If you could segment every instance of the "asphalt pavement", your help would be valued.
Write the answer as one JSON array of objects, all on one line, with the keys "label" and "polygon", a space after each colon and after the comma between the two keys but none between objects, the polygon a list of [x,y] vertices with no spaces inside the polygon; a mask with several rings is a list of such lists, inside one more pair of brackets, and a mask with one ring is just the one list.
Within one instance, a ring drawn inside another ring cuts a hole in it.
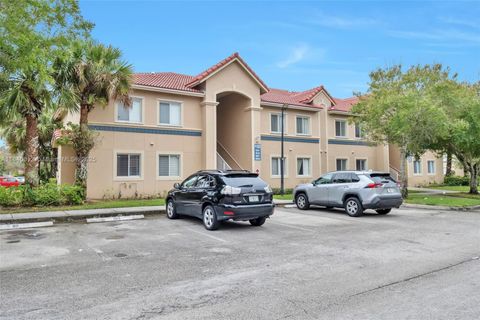
[{"label": "asphalt pavement", "polygon": [[51,227],[0,232],[0,319],[396,319],[480,319],[480,213],[406,209],[398,209],[386,216],[370,214],[360,218],[350,218],[340,210],[313,209],[305,212],[292,208],[277,208],[275,214],[260,228],[241,222],[227,222],[219,231],[211,232],[204,229],[200,221],[192,218],[169,220],[163,215],[150,216],[143,220],[89,224],[78,222],[57,224]]}]

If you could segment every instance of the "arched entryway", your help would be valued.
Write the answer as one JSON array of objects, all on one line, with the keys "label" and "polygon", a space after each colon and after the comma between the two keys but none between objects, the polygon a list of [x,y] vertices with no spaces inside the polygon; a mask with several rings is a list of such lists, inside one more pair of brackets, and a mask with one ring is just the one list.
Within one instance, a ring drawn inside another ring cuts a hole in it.
[{"label": "arched entryway", "polygon": [[218,93],[216,98],[218,103],[216,112],[217,142],[217,169],[242,169],[251,170],[252,162],[252,118],[249,109],[252,104],[252,99],[243,94],[233,91]]}]

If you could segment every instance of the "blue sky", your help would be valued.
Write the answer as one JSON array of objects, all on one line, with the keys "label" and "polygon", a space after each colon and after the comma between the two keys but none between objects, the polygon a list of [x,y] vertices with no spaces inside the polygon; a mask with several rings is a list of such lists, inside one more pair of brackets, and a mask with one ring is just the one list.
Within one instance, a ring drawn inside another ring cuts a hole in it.
[{"label": "blue sky", "polygon": [[368,82],[368,73],[375,68],[389,66],[399,63],[406,65],[440,62],[451,67],[465,81],[478,81],[480,77],[480,2],[410,1],[399,2],[387,1],[347,1],[271,2],[245,1],[241,2],[129,1],[80,1],[82,15],[96,24],[92,34],[97,40],[119,47],[136,71],[171,71],[195,75],[237,50],[269,87],[288,89],[294,91],[307,89],[322,84],[336,97],[348,97],[355,91],[366,91]]}]

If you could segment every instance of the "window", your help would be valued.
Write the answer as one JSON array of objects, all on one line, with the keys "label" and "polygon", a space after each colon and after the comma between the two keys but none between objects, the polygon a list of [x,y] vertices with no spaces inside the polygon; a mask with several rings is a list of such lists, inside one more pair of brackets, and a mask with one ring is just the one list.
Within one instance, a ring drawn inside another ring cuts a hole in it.
[{"label": "window", "polygon": [[309,135],[310,133],[310,117],[298,116],[296,118],[296,133],[300,135]]},{"label": "window", "polygon": [[182,182],[182,188],[193,188],[191,187],[195,186],[198,176],[194,175],[192,176],[191,176]]},{"label": "window", "polygon": [[198,188],[206,189],[207,188],[211,188],[215,186],[215,181],[213,177],[209,176],[200,176],[198,179],[195,187]]},{"label": "window", "polygon": [[338,137],[346,137],[346,121],[344,120],[336,120],[335,123],[335,135]]},{"label": "window", "polygon": [[117,177],[140,177],[140,154],[117,154]]},{"label": "window", "polygon": [[159,165],[158,172],[158,176],[163,177],[179,177],[180,175],[180,155],[159,155],[158,158],[158,167]]},{"label": "window", "polygon": [[318,179],[315,181],[315,185],[324,184],[330,184],[332,181],[333,174],[332,173],[328,173],[322,176]]},{"label": "window", "polygon": [[333,183],[348,183],[352,182],[352,177],[351,173],[338,173],[334,175],[333,179]]},{"label": "window", "polygon": [[342,171],[347,170],[347,159],[336,159],[336,170],[338,171]]},{"label": "window", "polygon": [[[274,176],[280,176],[281,174],[281,158],[279,157],[272,157],[271,162],[271,175]],[[283,167],[284,173],[285,176],[287,172],[286,162],[286,159],[284,159],[284,169]]]},{"label": "window", "polygon": [[180,126],[181,124],[181,104],[178,102],[172,102],[160,101],[159,104],[159,124],[163,125],[167,125]]},{"label": "window", "polygon": [[356,170],[359,171],[366,171],[367,169],[367,160],[365,159],[356,159]]},{"label": "window", "polygon": [[421,174],[421,162],[420,160],[416,160],[413,162],[414,174]]},{"label": "window", "polygon": [[364,133],[362,128],[360,124],[355,124],[355,138],[359,138],[360,139],[364,138]]},{"label": "window", "polygon": [[131,106],[126,106],[121,102],[117,102],[117,111],[116,120],[120,122],[124,122],[141,123],[142,121],[142,98],[132,98]]},{"label": "window", "polygon": [[428,160],[427,163],[428,174],[435,174],[435,161],[431,160]]},{"label": "window", "polygon": [[[281,118],[282,118],[281,114],[271,114],[271,132],[274,133],[281,133],[282,128],[281,125]],[[284,132],[286,132],[286,128],[285,123],[286,116],[284,114]]]},{"label": "window", "polygon": [[300,176],[310,176],[311,174],[310,170],[311,166],[311,162],[310,164],[311,159],[309,158],[297,158],[297,175]]}]

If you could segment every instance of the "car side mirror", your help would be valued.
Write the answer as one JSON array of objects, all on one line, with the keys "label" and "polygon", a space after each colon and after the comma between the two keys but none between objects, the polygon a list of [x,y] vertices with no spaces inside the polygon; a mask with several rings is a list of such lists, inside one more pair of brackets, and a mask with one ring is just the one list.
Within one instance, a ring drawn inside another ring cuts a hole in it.
[{"label": "car side mirror", "polygon": [[174,188],[180,190],[181,189],[181,185],[178,183],[174,183]]}]

